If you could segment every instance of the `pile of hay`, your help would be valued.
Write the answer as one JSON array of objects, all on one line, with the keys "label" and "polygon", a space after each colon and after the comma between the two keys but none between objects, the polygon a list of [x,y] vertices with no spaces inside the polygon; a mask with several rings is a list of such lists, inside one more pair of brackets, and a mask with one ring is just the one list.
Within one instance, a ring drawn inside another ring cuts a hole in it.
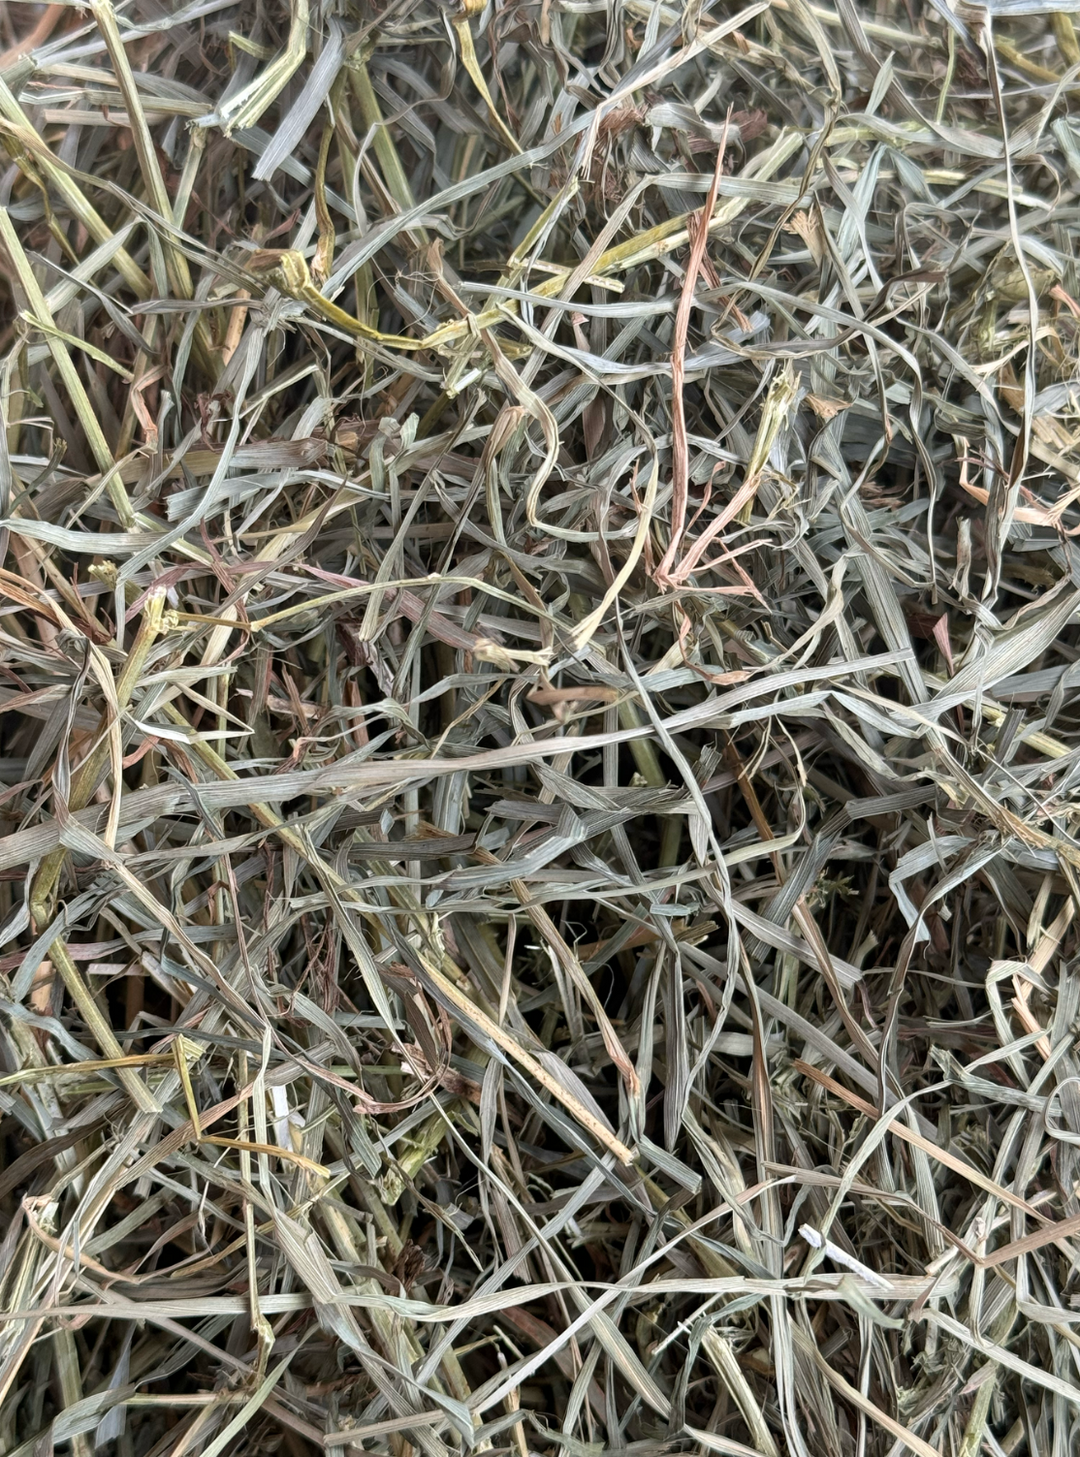
[{"label": "pile of hay", "polygon": [[84,6],[9,4],[0,15],[0,1310],[0,1457],[259,1457],[264,1454],[820,1457],[1069,1457],[1080,1441],[1080,977],[1077,958],[1080,635],[1079,42],[1072,16],[1027,0],[663,5],[652,0],[389,0],[380,7],[318,0],[91,0]]}]

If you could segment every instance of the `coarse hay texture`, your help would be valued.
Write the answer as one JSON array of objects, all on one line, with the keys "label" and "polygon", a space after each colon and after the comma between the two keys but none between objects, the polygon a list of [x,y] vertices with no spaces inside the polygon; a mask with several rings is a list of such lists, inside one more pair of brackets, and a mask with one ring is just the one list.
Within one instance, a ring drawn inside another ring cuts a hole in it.
[{"label": "coarse hay texture", "polygon": [[1080,176],[1080,17],[1033,0],[701,3],[601,0],[91,0],[0,11],[0,1457],[213,1457],[502,1454],[506,1457],[1072,1457],[1080,1448],[1080,843],[1075,836],[1080,732],[1080,281],[1075,260]]}]

